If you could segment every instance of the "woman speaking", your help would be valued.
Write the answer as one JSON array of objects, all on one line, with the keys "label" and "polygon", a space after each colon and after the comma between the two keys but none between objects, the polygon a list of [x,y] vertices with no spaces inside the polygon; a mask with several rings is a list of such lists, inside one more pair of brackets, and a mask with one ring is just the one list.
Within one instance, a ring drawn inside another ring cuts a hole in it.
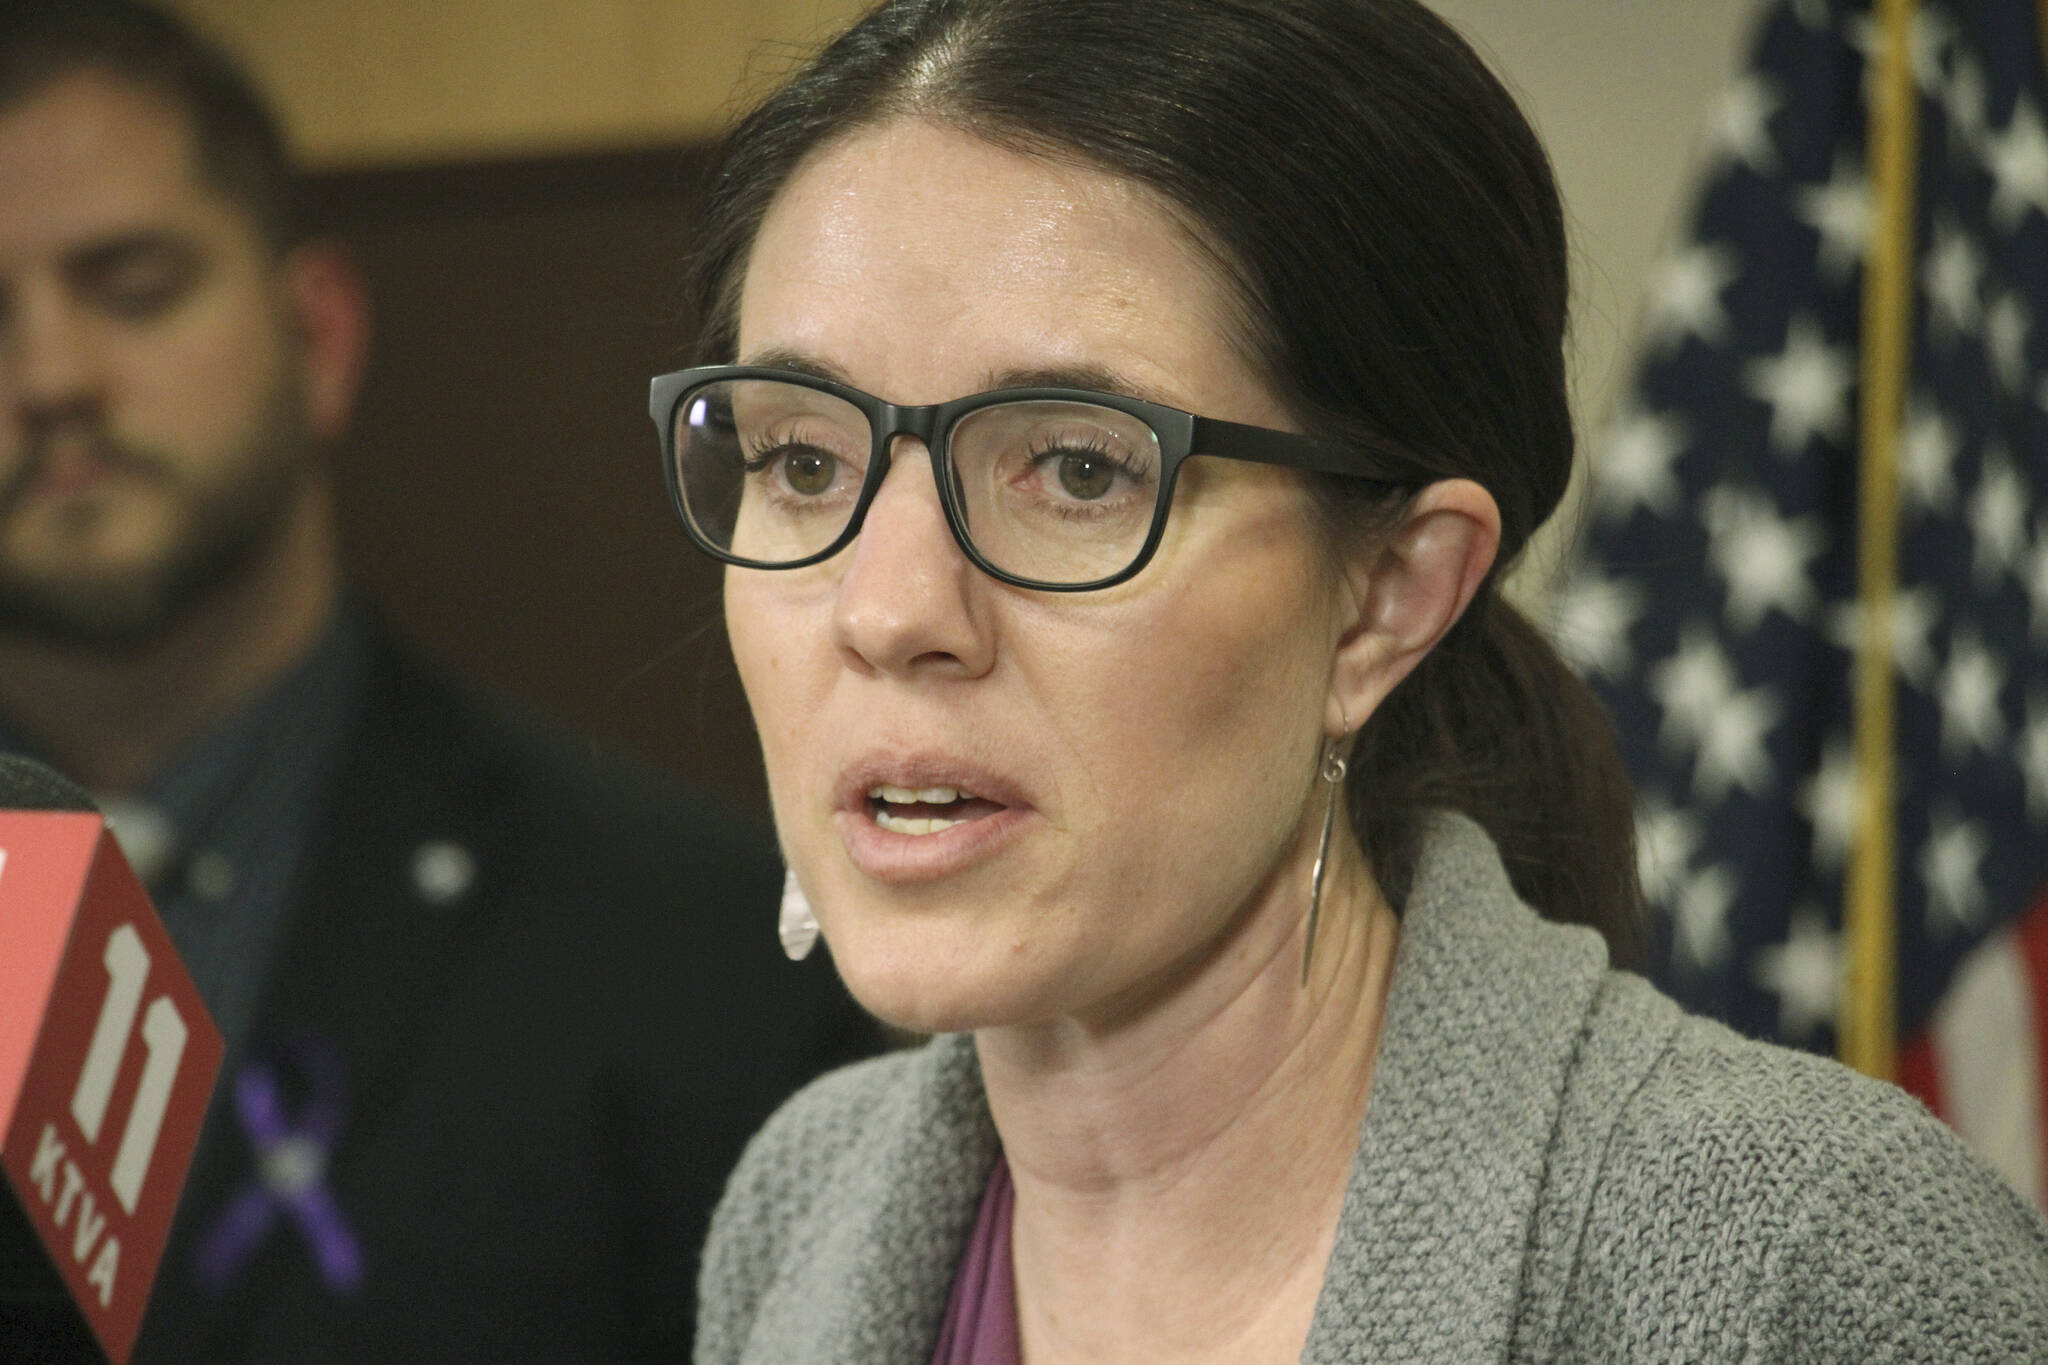
[{"label": "woman speaking", "polygon": [[761,740],[791,887],[781,930],[793,953],[821,933],[853,994],[881,1018],[937,1039],[814,1084],[759,1135],[726,1193],[701,1273],[701,1363],[2041,1360],[2048,1351],[2048,1227],[1902,1092],[1688,1017],[1632,973],[1640,931],[1629,791],[1597,704],[1496,586],[1565,489],[1574,449],[1564,378],[1567,242],[1547,160],[1507,93],[1452,30],[1411,0],[900,0],[867,16],[738,125],[710,194],[695,290],[711,364],[658,379],[652,394],[672,495],[693,539],[724,562],[727,626]]}]

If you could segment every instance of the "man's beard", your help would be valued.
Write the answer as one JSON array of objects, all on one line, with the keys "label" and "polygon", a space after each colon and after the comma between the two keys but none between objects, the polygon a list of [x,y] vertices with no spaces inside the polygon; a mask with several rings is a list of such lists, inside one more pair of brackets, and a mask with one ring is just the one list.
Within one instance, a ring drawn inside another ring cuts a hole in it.
[{"label": "man's beard", "polygon": [[[130,656],[148,649],[196,611],[244,579],[279,537],[308,471],[312,444],[298,391],[288,382],[280,384],[263,422],[231,463],[235,475],[219,485],[195,487],[175,463],[153,452],[119,444],[102,430],[94,431],[95,457],[115,470],[181,492],[184,521],[176,542],[155,562],[134,571],[102,578],[33,579],[0,566],[0,638],[12,637],[106,657]],[[20,468],[0,489],[0,528],[49,458],[50,437],[32,436]]]}]

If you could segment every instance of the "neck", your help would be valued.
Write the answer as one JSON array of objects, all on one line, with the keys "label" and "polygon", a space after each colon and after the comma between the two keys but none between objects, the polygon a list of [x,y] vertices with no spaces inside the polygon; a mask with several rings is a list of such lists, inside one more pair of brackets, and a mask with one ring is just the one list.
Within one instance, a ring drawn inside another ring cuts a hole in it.
[{"label": "neck", "polygon": [[141,785],[182,745],[271,683],[311,648],[332,612],[338,592],[329,495],[325,481],[315,477],[295,501],[279,533],[244,574],[202,602],[139,651],[114,656],[0,634],[0,709],[39,744],[58,768],[97,793],[126,793]]},{"label": "neck", "polygon": [[1336,1230],[1368,1094],[1399,928],[1347,838],[1328,881],[1311,980],[1300,984],[1308,860],[1274,887],[1275,913],[1249,915],[1247,934],[1203,970],[1205,978],[1141,1019],[1109,1029],[988,1030],[976,1036],[985,1084],[1017,1190],[1013,1235],[1020,1327],[1032,1361],[1295,1359],[1304,1343]]}]

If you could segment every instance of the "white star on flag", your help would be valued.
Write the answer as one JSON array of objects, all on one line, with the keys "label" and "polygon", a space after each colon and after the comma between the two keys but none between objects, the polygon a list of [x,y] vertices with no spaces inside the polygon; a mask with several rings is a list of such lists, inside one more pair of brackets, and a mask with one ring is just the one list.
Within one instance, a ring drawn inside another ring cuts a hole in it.
[{"label": "white star on flag", "polygon": [[1845,864],[1854,839],[1858,798],[1856,754],[1852,743],[1839,737],[1827,741],[1819,768],[1799,785],[1799,808],[1813,827],[1812,854],[1815,867],[1823,873],[1839,872]]},{"label": "white star on flag", "polygon": [[2007,393],[2017,396],[2025,393],[2030,371],[2027,352],[2032,325],[2032,319],[2025,303],[2016,293],[2000,293],[1987,312],[1985,327],[1986,346],[2001,385]]},{"label": "white star on flag", "polygon": [[1771,406],[1770,443],[1774,451],[1786,457],[1799,456],[1816,434],[1838,443],[1843,438],[1849,418],[1848,398],[1854,384],[1854,368],[1845,349],[1828,344],[1820,324],[1807,314],[1790,320],[1784,349],[1777,355],[1752,360],[1744,372],[1747,392]]},{"label": "white star on flag", "polygon": [[1956,57],[1950,78],[1937,87],[1935,98],[1941,102],[1948,117],[1951,149],[1981,154],[1982,141],[1988,129],[1988,91],[1982,64],[1965,55]]},{"label": "white star on flag", "polygon": [[1793,202],[1796,215],[1819,232],[1818,263],[1823,273],[1838,284],[1850,278],[1861,263],[1868,246],[1872,214],[1867,176],[1854,157],[1846,153],[1837,156],[1830,180],[1825,185],[1802,187],[1794,192]]},{"label": "white star on flag", "polygon": [[1638,874],[1646,895],[1653,902],[1661,902],[1672,896],[1690,870],[1690,864],[1702,841],[1701,825],[1697,816],[1671,807],[1656,797],[1646,796],[1639,801],[1636,820]]},{"label": "white star on flag", "polygon": [[1736,631],[1752,631],[1773,607],[1795,621],[1807,621],[1819,602],[1807,566],[1826,549],[1828,537],[1818,517],[1783,518],[1768,495],[1723,485],[1710,490],[1702,500],[1702,518],[1710,537],[1709,560],[1728,585],[1726,613]]},{"label": "white star on flag", "polygon": [[1982,255],[1969,235],[1950,218],[1936,223],[1933,244],[1923,263],[1924,288],[1929,302],[1929,320],[1935,337],[1943,344],[1950,344],[1959,335],[1976,335],[1982,324],[1982,282],[1985,268]]},{"label": "white star on flag", "polygon": [[1980,586],[1990,588],[2018,565],[2027,543],[2025,520],[2029,492],[2004,449],[1994,448],[1986,451],[1980,480],[1970,502],[1969,519],[1974,537],[1973,572]]},{"label": "white star on flag", "polygon": [[2005,727],[1999,701],[2007,674],[1997,655],[1986,649],[1973,628],[1958,627],[1951,641],[1949,658],[1942,670],[1937,687],[1937,698],[1941,713],[1941,748],[1952,759],[1962,759],[1972,748],[1993,754],[2004,738]]},{"label": "white star on flag", "polygon": [[1962,448],[1962,434],[1944,411],[1923,395],[1912,402],[1899,444],[1899,478],[1906,505],[1914,513],[1947,512],[1953,505],[1956,491],[1952,467]]},{"label": "white star on flag", "polygon": [[1664,351],[1675,347],[1692,336],[1710,345],[1720,345],[1727,337],[1729,323],[1721,293],[1742,274],[1740,258],[1732,248],[1705,243],[1695,244],[1666,258],[1649,287],[1644,324],[1647,345]]},{"label": "white star on flag", "polygon": [[1932,831],[1918,861],[1931,909],[1936,913],[1929,918],[1936,929],[1952,932],[1973,927],[1985,910],[1986,896],[1981,880],[1981,864],[1990,844],[1979,823],[1959,817],[1952,808],[1937,808],[1931,816]]},{"label": "white star on flag", "polygon": [[1783,98],[1770,82],[1751,73],[1735,80],[1724,92],[1709,115],[1710,142],[1717,155],[1745,165],[1762,175],[1775,171],[1779,159],[1767,125],[1783,105]]},{"label": "white star on flag", "polygon": [[1710,716],[1701,739],[1695,773],[1695,790],[1705,801],[1719,801],[1733,786],[1757,796],[1766,794],[1776,775],[1765,742],[1784,712],[1775,688],[1761,685],[1733,695]]},{"label": "white star on flag", "polygon": [[2030,211],[2048,214],[2048,130],[2034,101],[2022,95],[2006,128],[1986,137],[1985,161],[1996,182],[1989,211],[1995,224],[2007,232],[2018,228]]},{"label": "white star on flag", "polygon": [[1733,947],[1726,925],[1727,912],[1733,905],[1737,890],[1736,878],[1726,866],[1714,865],[1684,878],[1677,891],[1674,903],[1677,942],[1691,962],[1702,969],[1712,969],[1726,961]]},{"label": "white star on flag", "polygon": [[1553,608],[1553,638],[1569,663],[1582,672],[1620,679],[1635,667],[1628,634],[1645,609],[1644,595],[1639,587],[1625,580],[1608,578],[1582,562],[1557,596]]},{"label": "white star on flag", "polygon": [[1697,748],[1715,712],[1738,692],[1737,678],[1726,654],[1711,633],[1697,625],[1686,626],[1677,650],[1668,658],[1653,666],[1648,673],[1648,688],[1664,709],[1659,739],[1667,750],[1678,753]]},{"label": "white star on flag", "polygon": [[1652,413],[1627,412],[1615,421],[1592,472],[1592,489],[1598,515],[1604,518],[1623,518],[1640,506],[1659,516],[1669,516],[1676,510],[1680,489],[1672,467],[1687,445],[1686,429],[1676,418]]},{"label": "white star on flag", "polygon": [[1751,959],[1751,980],[1779,996],[1779,1026],[1782,1037],[1809,1038],[1817,1028],[1833,1021],[1841,974],[1839,936],[1831,931],[1822,913],[1810,904],[1803,904],[1790,916],[1788,937],[1785,942],[1759,949]]}]

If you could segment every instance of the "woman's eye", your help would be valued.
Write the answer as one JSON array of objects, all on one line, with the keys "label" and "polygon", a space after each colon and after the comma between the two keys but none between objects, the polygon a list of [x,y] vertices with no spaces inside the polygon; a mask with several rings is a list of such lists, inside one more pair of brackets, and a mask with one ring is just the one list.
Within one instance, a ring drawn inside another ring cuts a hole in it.
[{"label": "woman's eye", "polygon": [[847,461],[828,449],[801,441],[791,440],[767,444],[756,453],[745,457],[745,467],[750,477],[766,475],[780,489],[807,499],[829,494],[843,476]]},{"label": "woman's eye", "polygon": [[1095,501],[1107,495],[1112,488],[1117,470],[1112,462],[1093,452],[1069,452],[1059,458],[1057,476],[1062,490],[1071,497],[1086,501]]},{"label": "woman's eye", "polygon": [[789,453],[784,459],[784,477],[793,491],[802,494],[815,496],[828,491],[832,486],[838,463],[834,456],[815,450],[800,450]]}]

